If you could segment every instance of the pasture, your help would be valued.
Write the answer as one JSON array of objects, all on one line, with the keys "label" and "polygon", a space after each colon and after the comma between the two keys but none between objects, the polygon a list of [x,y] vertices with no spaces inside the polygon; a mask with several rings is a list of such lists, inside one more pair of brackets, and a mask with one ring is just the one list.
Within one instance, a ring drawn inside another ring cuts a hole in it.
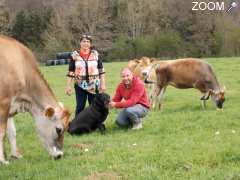
[{"label": "pasture", "polygon": [[[107,131],[106,135],[102,135],[97,131],[89,135],[77,136],[71,136],[66,133],[64,145],[64,157],[60,160],[56,161],[51,158],[42,146],[35,131],[35,126],[34,122],[29,114],[20,114],[15,117],[18,144],[23,153],[23,158],[19,160],[10,159],[10,165],[6,166],[0,166],[0,179],[20,179],[24,180],[29,179],[69,179],[73,180],[78,179],[109,179],[113,180],[118,179],[158,179],[171,180],[180,179],[184,180],[189,179],[214,179],[223,180],[240,179],[240,113],[239,109],[240,105],[240,80],[239,76],[240,64],[240,58],[212,58],[206,60],[212,65],[220,84],[226,86],[226,98],[223,111],[217,111],[211,100],[207,101],[207,110],[202,110],[200,102],[200,93],[193,89],[183,90],[176,89],[169,86],[166,91],[162,112],[150,112],[148,116],[144,119],[143,129],[135,131],[128,129],[119,129],[114,123],[118,110],[112,109],[106,123]],[[41,67],[41,70],[59,100],[73,112],[75,107],[75,95],[69,96],[65,95],[66,76],[67,66],[56,66],[54,67]],[[107,92],[113,96],[114,90],[120,79],[119,74],[120,68],[126,66],[127,62],[121,62],[117,63],[104,63],[107,74]],[[8,151],[10,144],[6,143]]]}]

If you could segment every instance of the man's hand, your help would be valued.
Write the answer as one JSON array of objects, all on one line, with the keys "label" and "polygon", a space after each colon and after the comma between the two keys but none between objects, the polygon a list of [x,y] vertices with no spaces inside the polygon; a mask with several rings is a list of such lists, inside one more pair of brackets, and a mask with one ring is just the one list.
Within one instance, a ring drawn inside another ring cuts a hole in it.
[{"label": "man's hand", "polygon": [[66,94],[70,96],[72,94],[72,90],[71,86],[67,86],[65,92]]},{"label": "man's hand", "polygon": [[116,104],[116,102],[111,101],[109,104],[110,109],[111,108],[114,108]]}]

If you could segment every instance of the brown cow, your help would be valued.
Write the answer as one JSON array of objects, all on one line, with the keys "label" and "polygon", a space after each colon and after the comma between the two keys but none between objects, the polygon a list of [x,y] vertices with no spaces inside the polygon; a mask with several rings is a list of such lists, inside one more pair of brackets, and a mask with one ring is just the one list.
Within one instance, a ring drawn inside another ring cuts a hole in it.
[{"label": "brown cow", "polygon": [[5,160],[4,143],[4,138],[7,130],[8,137],[10,142],[12,156],[19,158],[21,157],[16,144],[16,131],[12,117],[16,114],[22,112],[29,112],[35,119],[38,133],[41,140],[50,155],[56,158],[60,158],[63,154],[62,150],[63,140],[63,134],[67,126],[70,115],[69,111],[64,108],[57,101],[54,95],[38,69],[36,59],[30,50],[22,44],[12,38],[1,35],[0,38],[0,75],[1,79],[0,94],[0,163],[7,164],[9,162]]},{"label": "brown cow", "polygon": [[[177,88],[183,89],[192,88],[198,89],[203,95],[201,99],[203,108],[207,107],[206,106],[205,101],[211,96],[217,108],[222,109],[225,99],[224,94],[224,90],[220,86],[213,71],[211,67],[208,63],[198,59],[190,58],[185,59],[179,59],[175,60],[159,61],[149,66],[145,67],[145,70],[142,70],[143,74],[145,73],[146,77],[145,82],[148,83],[156,83],[156,89],[154,94],[154,98],[155,102],[153,103],[153,107],[155,106],[157,97],[158,95],[159,104],[158,109],[161,110],[161,104],[167,85],[171,85]],[[151,80],[151,76],[155,76],[157,81]],[[146,68],[149,73],[146,74]]]}]

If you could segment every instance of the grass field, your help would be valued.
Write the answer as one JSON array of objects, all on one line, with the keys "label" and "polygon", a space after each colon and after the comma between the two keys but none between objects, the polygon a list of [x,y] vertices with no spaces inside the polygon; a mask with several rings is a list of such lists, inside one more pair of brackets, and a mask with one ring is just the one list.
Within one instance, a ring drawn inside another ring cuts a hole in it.
[{"label": "grass field", "polygon": [[[107,131],[106,135],[102,135],[97,131],[91,134],[77,137],[66,134],[65,138],[64,155],[63,159],[58,161],[52,160],[40,143],[36,134],[34,121],[29,114],[18,114],[15,119],[17,131],[17,141],[23,153],[24,157],[19,160],[10,159],[8,150],[8,156],[11,165],[6,166],[0,166],[0,180],[12,179],[23,180],[44,179],[48,180],[55,179],[71,179],[75,180],[84,179],[112,179],[140,179],[145,180],[156,179],[171,180],[180,179],[184,180],[189,179],[198,180],[231,180],[240,179],[240,79],[239,75],[240,71],[240,58],[219,58],[217,59],[208,59],[208,61],[213,67],[218,79],[222,85],[226,85],[226,99],[223,112],[217,111],[211,101],[207,102],[207,110],[202,110],[200,102],[200,93],[193,89],[185,90],[181,90],[170,87],[167,88],[163,106],[163,112],[150,112],[144,121],[144,125],[143,129],[136,131],[129,129],[119,129],[114,122],[118,111],[114,109],[111,111],[106,123]],[[74,95],[68,96],[64,94],[66,79],[67,66],[56,66],[54,67],[41,67],[41,70],[59,100],[63,102],[73,113],[75,106],[75,99]],[[119,70],[127,64],[121,62],[119,63],[105,63],[104,65],[107,72],[107,92],[112,95],[116,86],[119,81]],[[7,142],[6,147],[9,151],[9,144]]]}]

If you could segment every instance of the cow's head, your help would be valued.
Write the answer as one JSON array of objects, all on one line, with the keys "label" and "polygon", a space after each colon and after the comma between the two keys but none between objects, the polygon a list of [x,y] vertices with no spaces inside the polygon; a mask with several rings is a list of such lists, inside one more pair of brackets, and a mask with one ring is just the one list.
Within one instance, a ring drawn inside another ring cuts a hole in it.
[{"label": "cow's head", "polygon": [[57,159],[62,157],[63,153],[62,149],[63,145],[64,133],[68,126],[70,114],[70,112],[66,109],[60,106],[59,106],[55,108],[48,106],[44,111],[38,118],[37,125],[37,129],[41,140],[43,144],[51,156]]},{"label": "cow's head", "polygon": [[133,73],[135,69],[140,61],[137,59],[132,59],[134,60],[130,60],[128,63],[128,67]]},{"label": "cow's head", "polygon": [[154,60],[153,58],[143,57],[140,59],[139,67],[141,74],[141,75],[143,78],[144,79],[149,75],[150,71],[151,68],[154,61]]},{"label": "cow's head", "polygon": [[128,66],[128,67],[134,74],[135,75],[139,77],[141,78],[139,79],[145,80],[150,73],[151,68],[155,60],[154,58],[143,57],[139,59],[134,59],[129,61]]},{"label": "cow's head", "polygon": [[223,108],[223,104],[225,100],[225,95],[224,97],[225,93],[224,89],[220,89],[219,91],[209,90],[207,94],[200,99],[203,100],[208,100],[211,95],[213,101],[214,101],[215,104],[218,109],[222,109]]},{"label": "cow's head", "polygon": [[224,94],[225,94],[224,90],[220,90],[218,91],[213,91],[211,92],[212,98],[215,103],[217,107],[217,108],[222,109],[223,108],[223,104],[225,100],[225,98]]}]

